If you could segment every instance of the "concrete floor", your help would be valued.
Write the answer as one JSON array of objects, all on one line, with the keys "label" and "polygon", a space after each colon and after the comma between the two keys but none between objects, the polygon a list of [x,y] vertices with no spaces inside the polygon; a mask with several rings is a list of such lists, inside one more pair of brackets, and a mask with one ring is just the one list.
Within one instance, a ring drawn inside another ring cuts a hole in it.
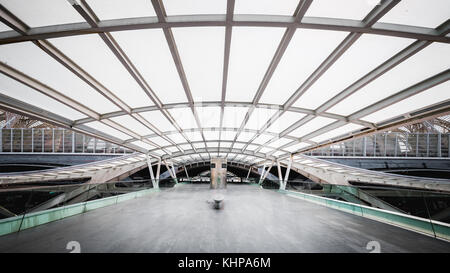
[{"label": "concrete floor", "polygon": [[70,240],[80,242],[81,252],[370,252],[366,248],[368,241],[379,241],[382,252],[450,252],[450,243],[396,227],[342,212],[251,185],[228,185],[223,210],[214,210],[209,202],[212,192],[207,184],[195,185],[184,184],[161,192],[92,211],[10,235],[0,237],[0,252],[69,252],[65,247]]}]

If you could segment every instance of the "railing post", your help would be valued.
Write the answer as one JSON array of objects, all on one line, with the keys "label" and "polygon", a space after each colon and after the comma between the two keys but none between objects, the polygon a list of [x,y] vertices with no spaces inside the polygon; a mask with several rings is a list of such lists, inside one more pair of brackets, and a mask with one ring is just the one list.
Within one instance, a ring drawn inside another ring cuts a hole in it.
[{"label": "railing post", "polygon": [[387,133],[385,133],[384,136],[384,157],[388,156],[387,155]]},{"label": "railing post", "polygon": [[71,142],[72,145],[72,153],[75,153],[75,133],[76,132],[72,131],[72,141],[71,139],[72,143]]},{"label": "railing post", "polygon": [[10,151],[12,154],[13,150],[13,130],[11,127],[10,132]]},{"label": "railing post", "polygon": [[429,133],[427,133],[426,142],[426,157],[429,157]]},{"label": "railing post", "polygon": [[441,133],[438,133],[437,150],[437,156],[440,157],[441,157]]},{"label": "railing post", "polygon": [[3,152],[3,143],[2,138],[3,134],[3,130],[4,129],[0,128],[0,152]]},{"label": "railing post", "polygon": [[366,157],[366,136],[364,136],[363,139],[363,156]]},{"label": "railing post", "polygon": [[409,138],[408,140],[409,136],[409,133],[406,133],[406,140],[405,144],[406,142],[405,157],[408,157],[409,143]]},{"label": "railing post", "polygon": [[353,148],[352,146],[353,152],[353,156],[355,156],[355,139],[353,139]]},{"label": "railing post", "polygon": [[416,133],[416,157],[419,157],[419,133]]},{"label": "railing post", "polygon": [[23,152],[23,139],[24,133],[23,128],[21,128],[21,152]]},{"label": "railing post", "polygon": [[98,139],[94,138],[94,144],[93,149],[93,153],[96,153],[97,144],[97,140]]},{"label": "railing post", "polygon": [[52,128],[52,153],[56,152],[55,151],[55,136],[54,131],[55,133],[55,128]]},{"label": "railing post", "polygon": [[395,133],[395,138],[394,153],[394,157],[397,157],[398,140],[398,133]]},{"label": "railing post", "polygon": [[31,128],[31,152],[34,152],[34,128]]},{"label": "railing post", "polygon": [[42,145],[41,149],[42,148],[41,152],[42,152],[46,151],[44,150],[45,146],[44,144],[45,144],[44,134],[45,132],[43,127],[41,130],[41,147]]},{"label": "railing post", "polygon": [[377,134],[374,134],[374,141],[373,150],[373,154],[374,158],[376,156],[377,142]]},{"label": "railing post", "polygon": [[86,152],[85,151],[85,136],[83,133],[82,137],[83,135],[82,140],[82,153]]},{"label": "railing post", "polygon": [[65,131],[66,130],[62,129],[62,151],[64,154],[65,150]]}]

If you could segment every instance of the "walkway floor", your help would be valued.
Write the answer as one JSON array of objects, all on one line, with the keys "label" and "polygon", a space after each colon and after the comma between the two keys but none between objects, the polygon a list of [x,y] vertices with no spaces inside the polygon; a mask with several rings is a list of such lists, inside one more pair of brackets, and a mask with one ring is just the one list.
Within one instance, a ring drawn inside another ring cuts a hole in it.
[{"label": "walkway floor", "polygon": [[54,222],[17,233],[0,237],[0,252],[69,252],[66,248],[68,241],[78,241],[81,246],[81,252],[370,252],[366,248],[368,241],[379,241],[382,252],[450,252],[450,243],[396,227],[360,217],[287,196],[276,192],[249,185],[229,185],[225,195],[224,207],[220,210],[214,210],[208,201],[213,193],[206,184],[196,185],[183,184],[170,189]]}]

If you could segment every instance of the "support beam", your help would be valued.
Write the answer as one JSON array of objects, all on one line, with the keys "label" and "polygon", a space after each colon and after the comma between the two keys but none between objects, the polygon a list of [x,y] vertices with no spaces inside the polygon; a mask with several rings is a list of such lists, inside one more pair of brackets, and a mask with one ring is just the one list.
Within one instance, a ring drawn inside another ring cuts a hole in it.
[{"label": "support beam", "polygon": [[185,173],[187,177],[188,180],[190,180],[190,178],[186,167],[184,164],[183,168],[184,166]]},{"label": "support beam", "polygon": [[288,164],[285,176],[284,181],[281,185],[280,183],[280,190],[285,190],[286,188],[289,177],[289,175],[291,168],[293,159],[293,155],[291,154],[289,158]]},{"label": "support beam", "polygon": [[155,179],[154,172],[153,172],[151,160],[149,155],[147,153],[146,157],[150,175],[152,183],[154,189],[158,189],[159,187],[159,180]]}]

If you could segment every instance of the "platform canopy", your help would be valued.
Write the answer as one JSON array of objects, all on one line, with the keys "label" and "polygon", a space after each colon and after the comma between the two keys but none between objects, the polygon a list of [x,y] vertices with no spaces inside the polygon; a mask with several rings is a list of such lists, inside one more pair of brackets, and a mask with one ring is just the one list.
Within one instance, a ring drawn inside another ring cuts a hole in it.
[{"label": "platform canopy", "polygon": [[0,0],[0,107],[104,139],[156,157],[171,158],[178,163],[210,160],[213,156],[224,156],[233,161],[253,163],[263,159],[286,158],[290,153],[303,152],[328,143],[354,137],[450,111],[450,6],[448,0],[381,0],[230,0]]}]

